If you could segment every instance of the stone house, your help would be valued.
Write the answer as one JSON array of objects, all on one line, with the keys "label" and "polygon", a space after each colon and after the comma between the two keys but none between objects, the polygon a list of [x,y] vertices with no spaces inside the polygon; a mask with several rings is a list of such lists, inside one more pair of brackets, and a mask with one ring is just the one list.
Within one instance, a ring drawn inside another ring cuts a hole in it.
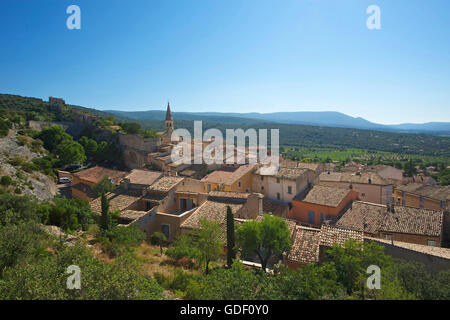
[{"label": "stone house", "polygon": [[358,193],[354,190],[327,186],[315,185],[306,195],[300,194],[292,200],[292,207],[289,211],[288,218],[299,222],[305,225],[314,226],[319,226],[324,222],[328,220],[334,221],[350,206],[353,201],[358,199]]},{"label": "stone house", "polygon": [[359,198],[363,201],[381,204],[387,204],[391,203],[392,199],[393,186],[395,185],[395,181],[381,177],[377,172],[358,172],[354,173],[348,172],[334,172],[328,171],[320,174],[319,179],[319,185],[344,188],[351,188],[359,193]]},{"label": "stone house", "polygon": [[405,206],[437,210],[449,210],[450,206],[450,186],[425,185],[420,183],[410,183],[410,184],[398,186],[394,190],[393,199],[396,204]]},{"label": "stone house", "polygon": [[200,181],[204,184],[204,192],[208,193],[211,191],[248,192],[252,191],[252,174],[257,168],[257,164],[245,164],[237,167],[231,166],[225,166],[209,174]]},{"label": "stone house", "polygon": [[91,187],[101,181],[105,177],[109,178],[112,184],[116,186],[120,185],[126,173],[122,171],[119,171],[105,168],[98,166],[96,166],[91,168],[77,172],[72,175],[71,188],[73,198],[77,198],[82,199],[89,201],[93,200],[95,197],[91,191]]},{"label": "stone house", "polygon": [[314,171],[309,169],[297,168],[279,168],[277,172],[271,175],[261,174],[261,167],[252,174],[252,191],[262,193],[267,198],[272,201],[278,201],[284,204],[291,204],[296,195],[304,191],[312,185],[316,177]]},{"label": "stone house", "polygon": [[402,206],[388,205],[388,206],[357,201],[352,204],[352,207],[345,212],[336,223],[336,226],[364,232],[366,236],[394,241],[441,247],[443,243],[444,227],[444,213],[441,211],[424,209]]}]

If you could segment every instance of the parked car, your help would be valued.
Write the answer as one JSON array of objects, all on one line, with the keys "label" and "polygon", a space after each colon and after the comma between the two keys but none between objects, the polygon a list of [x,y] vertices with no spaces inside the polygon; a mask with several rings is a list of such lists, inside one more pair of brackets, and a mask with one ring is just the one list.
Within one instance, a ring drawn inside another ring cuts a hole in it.
[{"label": "parked car", "polygon": [[70,183],[71,181],[72,180],[68,177],[60,177],[59,179],[59,183]]}]

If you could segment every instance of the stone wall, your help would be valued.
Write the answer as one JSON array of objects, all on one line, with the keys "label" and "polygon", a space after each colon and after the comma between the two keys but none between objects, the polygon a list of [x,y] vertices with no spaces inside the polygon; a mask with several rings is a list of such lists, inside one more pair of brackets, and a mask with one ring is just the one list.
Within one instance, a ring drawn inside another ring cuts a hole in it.
[{"label": "stone wall", "polygon": [[431,272],[438,272],[450,269],[450,259],[443,258],[433,255],[424,253],[417,251],[411,250],[401,247],[394,245],[374,239],[365,239],[365,241],[373,241],[380,245],[385,246],[385,253],[395,258],[403,259],[403,260],[416,262],[423,263],[427,269]]}]

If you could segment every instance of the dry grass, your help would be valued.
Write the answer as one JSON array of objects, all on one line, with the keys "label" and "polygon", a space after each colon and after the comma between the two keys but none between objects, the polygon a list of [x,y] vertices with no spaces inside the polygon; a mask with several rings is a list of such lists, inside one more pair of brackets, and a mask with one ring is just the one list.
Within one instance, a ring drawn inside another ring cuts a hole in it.
[{"label": "dry grass", "polygon": [[[182,267],[176,265],[176,262],[171,258],[165,255],[163,249],[163,254],[161,255],[159,246],[155,246],[145,242],[140,245],[140,247],[136,248],[136,254],[137,258],[141,261],[143,265],[142,272],[147,275],[152,276],[156,273],[160,273],[164,275],[164,276],[168,276],[173,273],[175,269]],[[198,270],[184,269],[183,270],[188,273],[198,273]]]}]

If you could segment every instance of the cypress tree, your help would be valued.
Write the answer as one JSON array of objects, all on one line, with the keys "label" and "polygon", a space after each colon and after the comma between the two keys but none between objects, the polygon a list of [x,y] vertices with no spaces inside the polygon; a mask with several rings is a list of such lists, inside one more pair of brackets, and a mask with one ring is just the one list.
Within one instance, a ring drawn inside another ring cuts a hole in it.
[{"label": "cypress tree", "polygon": [[232,212],[231,206],[227,206],[226,224],[227,228],[227,263],[228,267],[231,267],[233,261],[236,257],[235,248],[235,235],[234,220],[234,216]]},{"label": "cypress tree", "polygon": [[101,210],[100,225],[101,229],[106,230],[110,229],[109,228],[109,202],[106,196],[105,192],[102,192],[101,197]]}]

